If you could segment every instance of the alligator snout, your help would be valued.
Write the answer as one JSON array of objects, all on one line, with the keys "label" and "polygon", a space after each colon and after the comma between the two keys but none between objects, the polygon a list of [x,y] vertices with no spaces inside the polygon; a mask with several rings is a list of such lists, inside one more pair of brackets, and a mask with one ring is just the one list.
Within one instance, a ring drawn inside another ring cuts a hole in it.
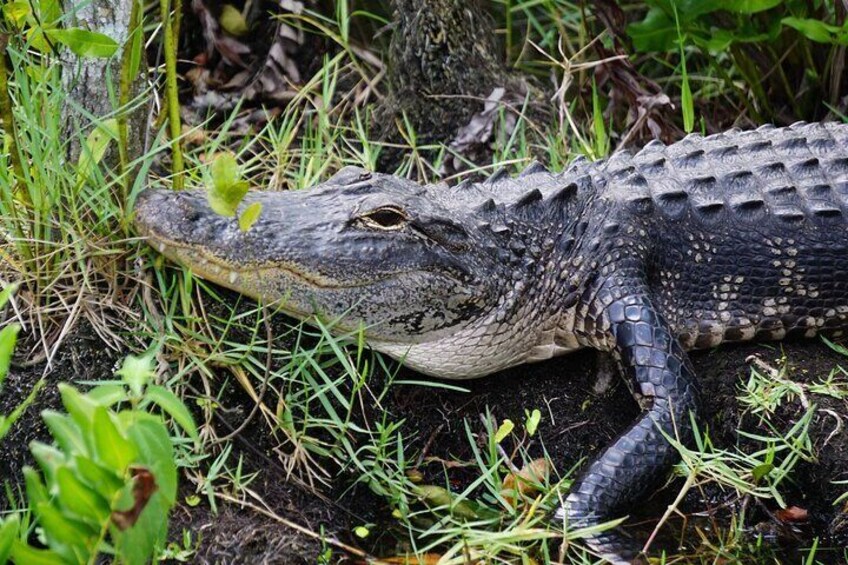
[{"label": "alligator snout", "polygon": [[157,189],[148,189],[141,193],[136,201],[134,222],[139,232],[148,238],[151,244],[158,245],[210,246],[221,239],[225,231],[237,227],[235,219],[222,217],[214,212],[208,205],[205,192],[197,190],[180,192]]}]

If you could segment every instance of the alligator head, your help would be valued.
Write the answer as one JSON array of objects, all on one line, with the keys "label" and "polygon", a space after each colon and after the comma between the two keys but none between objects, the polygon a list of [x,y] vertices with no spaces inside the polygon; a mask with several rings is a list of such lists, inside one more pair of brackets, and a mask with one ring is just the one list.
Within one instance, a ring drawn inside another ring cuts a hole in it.
[{"label": "alligator head", "polygon": [[[363,329],[368,343],[425,373],[451,378],[474,377],[521,362],[529,345],[524,338],[509,341],[502,336],[521,299],[516,290],[515,255],[519,246],[526,247],[517,231],[527,236],[530,230],[514,230],[500,224],[504,207],[485,197],[469,206],[467,194],[491,195],[491,190],[466,191],[466,200],[444,187],[425,187],[398,177],[347,167],[325,183],[306,191],[250,192],[241,206],[262,202],[261,218],[246,232],[240,231],[236,219],[220,216],[210,209],[204,191],[147,190],[138,198],[135,219],[139,231],[165,256],[191,269],[194,274],[266,303],[278,303],[283,311],[302,320],[318,314],[340,331]],[[531,255],[521,250],[523,265]]]}]

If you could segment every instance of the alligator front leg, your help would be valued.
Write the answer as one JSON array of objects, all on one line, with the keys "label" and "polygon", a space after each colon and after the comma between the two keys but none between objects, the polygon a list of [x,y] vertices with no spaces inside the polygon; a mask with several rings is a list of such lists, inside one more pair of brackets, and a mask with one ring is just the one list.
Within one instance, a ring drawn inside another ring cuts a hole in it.
[{"label": "alligator front leg", "polygon": [[[662,434],[678,435],[685,441],[691,433],[689,412],[696,408],[696,395],[693,383],[693,371],[686,355],[667,324],[644,294],[628,295],[616,298],[619,289],[606,287],[599,294],[599,302],[610,304],[603,311],[603,325],[608,327],[614,354],[627,375],[634,378],[646,409],[638,420],[633,424],[595,459],[573,485],[564,507],[559,513],[571,528],[591,526],[627,514],[633,503],[648,494],[664,477],[678,455]],[[633,562],[638,556],[640,547],[617,532],[609,531],[585,540],[590,548],[604,558],[616,564]]]}]

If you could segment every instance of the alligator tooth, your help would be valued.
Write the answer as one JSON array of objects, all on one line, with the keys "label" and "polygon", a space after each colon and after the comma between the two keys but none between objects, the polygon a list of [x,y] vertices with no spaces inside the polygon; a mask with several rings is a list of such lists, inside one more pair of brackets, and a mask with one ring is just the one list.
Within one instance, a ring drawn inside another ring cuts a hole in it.
[{"label": "alligator tooth", "polygon": [[157,247],[159,252],[163,254],[166,248],[166,247],[165,243],[162,243],[160,242]]},{"label": "alligator tooth", "polygon": [[230,284],[235,284],[238,278],[238,273],[234,272],[231,272],[228,277],[228,280]]}]

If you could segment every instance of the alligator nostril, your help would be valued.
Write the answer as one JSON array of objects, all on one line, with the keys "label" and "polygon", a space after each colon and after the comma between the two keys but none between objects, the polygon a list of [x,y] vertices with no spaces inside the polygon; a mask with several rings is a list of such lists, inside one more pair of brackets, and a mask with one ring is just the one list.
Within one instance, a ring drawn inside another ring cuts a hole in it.
[{"label": "alligator nostril", "polygon": [[195,209],[191,209],[193,210],[189,210],[186,214],[185,219],[190,222],[197,222],[201,217],[201,216],[200,212]]}]

